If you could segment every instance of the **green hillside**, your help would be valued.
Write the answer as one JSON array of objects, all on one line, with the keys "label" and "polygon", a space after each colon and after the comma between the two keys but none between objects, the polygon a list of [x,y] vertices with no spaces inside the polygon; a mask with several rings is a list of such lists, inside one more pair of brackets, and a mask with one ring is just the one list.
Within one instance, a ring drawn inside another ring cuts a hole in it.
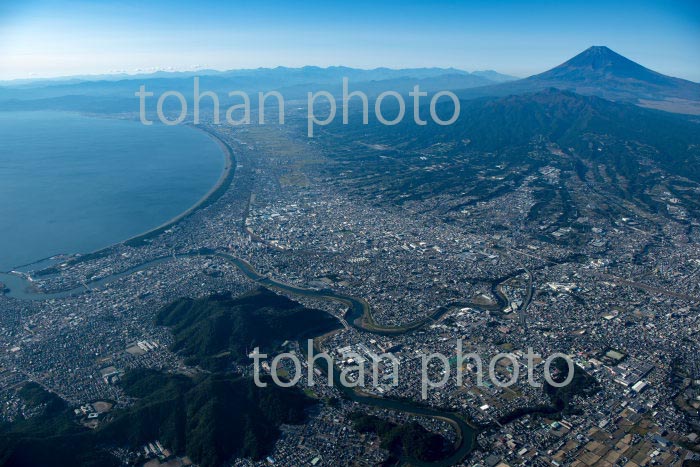
[{"label": "green hillside", "polygon": [[306,410],[317,402],[294,388],[281,388],[273,384],[260,389],[249,379],[218,375],[209,375],[192,378],[149,370],[141,369],[127,372],[122,382],[125,392],[138,400],[131,407],[116,412],[94,432],[78,424],[69,407],[57,396],[30,382],[19,392],[28,410],[36,413],[32,417],[0,426],[0,465],[7,467],[38,466],[67,467],[106,467],[119,465],[119,461],[108,452],[112,447],[126,447],[137,451],[145,444],[157,440],[178,455],[186,455],[202,467],[217,467],[234,456],[259,459],[269,454],[278,437],[280,424],[298,424],[306,421]]},{"label": "green hillside", "polygon": [[102,449],[90,430],[75,423],[72,412],[65,402],[56,395],[46,391],[36,383],[28,383],[19,390],[18,394],[25,405],[25,413],[32,413],[29,418],[20,418],[12,423],[0,425],[0,465],[7,467],[37,466],[68,467],[82,466],[89,467],[106,467],[119,465],[116,459]]},{"label": "green hillside", "polygon": [[248,355],[255,347],[260,347],[261,351],[270,351],[286,340],[314,337],[337,328],[339,324],[337,320],[324,311],[306,308],[298,303],[261,287],[250,293],[234,298],[229,295],[218,295],[200,299],[180,299],[165,307],[157,314],[156,324],[170,327],[176,339],[172,349],[187,357],[187,363],[215,371],[225,369],[232,361],[249,362]]},{"label": "green hillside", "polygon": [[167,374],[151,370],[138,369],[126,374],[122,384],[128,395],[140,398],[135,405],[115,415],[114,419],[97,434],[98,439],[115,442],[137,448],[147,442],[157,440],[179,454],[185,454],[202,467],[214,467],[233,457],[249,457],[257,459],[269,454],[279,434],[280,424],[299,424],[306,420],[305,410],[316,403],[297,389],[285,389],[270,383],[266,388],[259,388],[249,379],[218,375],[208,375],[193,379],[179,375]]},{"label": "green hillside", "polygon": [[376,416],[354,413],[351,417],[354,429],[360,432],[373,433],[379,436],[382,448],[387,449],[395,460],[401,458],[412,458],[424,462],[436,461],[444,457],[452,450],[450,444],[443,436],[429,432],[421,425],[415,422],[404,424],[398,424]]}]

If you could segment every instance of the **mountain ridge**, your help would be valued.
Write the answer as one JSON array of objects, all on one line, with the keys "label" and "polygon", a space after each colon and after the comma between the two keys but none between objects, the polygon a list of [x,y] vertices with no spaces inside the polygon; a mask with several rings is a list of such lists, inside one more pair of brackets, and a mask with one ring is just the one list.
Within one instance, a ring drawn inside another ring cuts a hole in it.
[{"label": "mountain ridge", "polygon": [[517,81],[458,91],[459,98],[468,99],[483,97],[501,97],[513,94],[521,94],[535,92],[550,88],[555,88],[583,95],[591,95],[614,101],[630,102],[640,106],[676,113],[700,115],[700,84],[690,81],[661,74],[645,67],[615,52],[606,46],[593,46],[549,70]]}]

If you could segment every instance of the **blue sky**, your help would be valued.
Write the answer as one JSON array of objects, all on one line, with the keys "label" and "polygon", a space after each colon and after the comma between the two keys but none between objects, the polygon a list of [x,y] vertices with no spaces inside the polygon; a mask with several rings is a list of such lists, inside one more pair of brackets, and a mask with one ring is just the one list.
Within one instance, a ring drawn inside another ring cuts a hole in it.
[{"label": "blue sky", "polygon": [[109,1],[1,0],[0,5],[0,79],[122,72],[133,73],[158,69],[190,70],[200,67],[219,69],[315,65],[343,65],[363,68],[392,67],[450,66],[467,70],[490,69],[523,77],[549,69],[592,45],[606,45],[629,58],[663,73],[700,82],[700,2],[646,1],[482,1],[376,1],[355,0],[351,2],[314,1],[212,1]]}]

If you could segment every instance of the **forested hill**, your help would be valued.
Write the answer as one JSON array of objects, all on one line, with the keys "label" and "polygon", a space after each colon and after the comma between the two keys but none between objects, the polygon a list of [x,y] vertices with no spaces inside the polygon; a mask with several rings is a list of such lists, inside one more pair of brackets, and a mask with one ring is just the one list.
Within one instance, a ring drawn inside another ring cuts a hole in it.
[{"label": "forested hill", "polygon": [[311,338],[339,327],[339,322],[326,312],[307,308],[298,303],[264,288],[260,288],[252,292],[235,298],[226,294],[197,299],[180,299],[165,307],[157,314],[156,324],[170,327],[175,337],[173,349],[186,357],[188,363],[214,370],[223,369],[233,361],[244,362],[249,361],[248,354],[257,346],[264,352],[272,351],[284,341],[302,338]]}]

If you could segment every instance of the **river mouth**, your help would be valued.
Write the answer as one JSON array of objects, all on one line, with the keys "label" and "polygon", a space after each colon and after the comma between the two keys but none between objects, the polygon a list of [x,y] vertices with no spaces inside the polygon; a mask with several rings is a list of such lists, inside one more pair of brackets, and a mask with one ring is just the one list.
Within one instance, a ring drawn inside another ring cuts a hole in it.
[{"label": "river mouth", "polygon": [[220,142],[206,133],[189,126],[167,127],[163,125],[143,126],[137,121],[79,115],[75,112],[0,112],[0,139],[3,143],[3,156],[0,162],[0,198],[7,201],[0,205],[0,271],[8,271],[29,264],[33,270],[45,265],[46,259],[61,254],[87,253],[113,245],[168,224],[191,211],[208,198],[231,170],[231,162]]},{"label": "river mouth", "polygon": [[[224,253],[209,252],[208,254],[224,258],[232,263],[251,280],[273,289],[278,289],[293,294],[311,296],[321,299],[338,301],[347,305],[348,311],[345,319],[353,326],[364,331],[379,334],[396,334],[410,332],[419,328],[431,320],[416,322],[401,328],[384,328],[375,323],[372,317],[371,310],[365,301],[357,298],[336,294],[330,290],[320,290],[306,289],[276,281],[270,277],[261,275],[248,262]],[[358,393],[351,389],[342,387],[341,392],[343,396],[358,403],[431,418],[440,418],[450,423],[458,433],[458,439],[453,452],[447,457],[438,461],[425,463],[410,459],[411,464],[435,467],[449,466],[461,462],[474,448],[476,433],[476,428],[470,425],[467,419],[459,414],[426,406],[416,402],[385,398],[378,398]],[[199,255],[203,252],[196,252],[158,258],[113,275],[67,290],[45,293],[34,286],[31,276],[26,272],[38,268],[42,269],[66,260],[64,258],[40,260],[28,265],[22,271],[0,274],[0,282],[5,287],[0,292],[13,299],[26,300],[43,300],[60,299],[87,293],[109,283],[136,272],[179,257]],[[196,210],[213,202],[226,191],[233,177],[233,157],[230,147],[212,135],[207,136],[202,132],[197,132],[217,142],[226,158],[226,162],[216,184],[198,201],[187,209],[154,228],[121,242],[136,246],[154,236],[158,235],[171,226],[187,217]],[[80,260],[78,257],[67,261]],[[119,242],[114,242],[106,247]]]}]

